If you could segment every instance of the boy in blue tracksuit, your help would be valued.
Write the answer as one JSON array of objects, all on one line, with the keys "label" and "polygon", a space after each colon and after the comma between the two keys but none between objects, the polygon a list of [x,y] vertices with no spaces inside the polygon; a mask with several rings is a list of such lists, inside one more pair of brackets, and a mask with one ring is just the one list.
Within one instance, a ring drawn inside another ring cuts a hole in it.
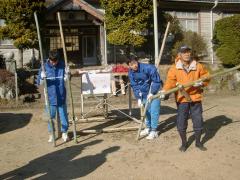
[{"label": "boy in blue tracksuit", "polygon": [[[45,62],[44,64],[45,68],[45,72],[42,71],[42,66],[39,70],[39,73],[37,79],[37,83],[38,85],[42,84],[44,78],[46,78],[47,82],[48,97],[49,97],[50,112],[51,118],[54,119],[56,115],[56,111],[58,110],[61,123],[62,139],[66,142],[68,139],[68,134],[67,134],[69,123],[68,124],[68,119],[66,101],[66,96],[65,81],[67,77],[67,73],[70,71],[66,68],[65,69],[65,64],[63,60],[59,60],[59,56],[56,50],[54,50],[49,52],[49,57]],[[50,134],[48,142],[52,142],[54,138]],[[50,124],[48,124],[48,129],[50,133],[51,131]]]},{"label": "boy in blue tracksuit", "polygon": [[[131,57],[128,62],[129,68],[129,80],[135,96],[138,101],[138,105],[139,107],[144,106],[147,100],[152,96],[158,93],[158,91],[162,88],[160,76],[155,66],[150,64],[139,63],[136,58],[137,57]],[[158,137],[157,129],[160,112],[160,100],[157,98],[152,100],[147,109],[146,116],[146,127],[145,129],[141,131],[140,136],[144,136],[149,135],[145,138],[148,139],[153,139],[157,137]]]}]

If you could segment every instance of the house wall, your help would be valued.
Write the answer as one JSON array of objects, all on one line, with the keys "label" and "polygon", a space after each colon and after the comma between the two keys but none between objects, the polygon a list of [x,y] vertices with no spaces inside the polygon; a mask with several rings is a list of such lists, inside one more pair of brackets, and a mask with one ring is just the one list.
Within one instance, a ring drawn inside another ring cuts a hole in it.
[{"label": "house wall", "polygon": [[[39,58],[39,51],[35,49],[34,50],[30,49],[26,50],[24,50],[23,55],[23,65],[25,65],[29,64],[31,68],[32,59],[38,60]],[[16,60],[17,66],[17,68],[21,67],[19,65],[20,54],[19,56],[19,50],[14,47],[11,48],[0,48],[0,54],[3,54],[11,52],[14,53],[14,60]]]}]

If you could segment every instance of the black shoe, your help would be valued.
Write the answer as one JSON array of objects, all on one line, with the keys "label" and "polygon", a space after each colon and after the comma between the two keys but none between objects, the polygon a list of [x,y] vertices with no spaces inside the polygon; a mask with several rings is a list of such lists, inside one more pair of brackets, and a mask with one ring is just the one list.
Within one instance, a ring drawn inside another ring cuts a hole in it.
[{"label": "black shoe", "polygon": [[196,144],[195,146],[202,151],[207,151],[207,148],[203,146],[203,144],[201,142],[200,144]]},{"label": "black shoe", "polygon": [[183,146],[179,147],[179,151],[184,152],[187,150],[187,145],[181,145]]}]

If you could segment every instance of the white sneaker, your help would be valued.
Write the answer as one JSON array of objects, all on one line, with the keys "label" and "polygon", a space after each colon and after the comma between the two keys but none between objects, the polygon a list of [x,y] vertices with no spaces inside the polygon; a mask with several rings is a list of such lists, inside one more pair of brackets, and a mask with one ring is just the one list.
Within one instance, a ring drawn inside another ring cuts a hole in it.
[{"label": "white sneaker", "polygon": [[50,135],[49,136],[48,142],[51,143],[53,142],[53,138],[54,139],[52,134]]},{"label": "white sneaker", "polygon": [[150,129],[148,128],[146,128],[140,132],[140,136],[145,136],[149,134],[150,133]]},{"label": "white sneaker", "polygon": [[146,138],[146,139],[151,140],[158,137],[158,132],[156,131],[151,131],[147,137]]},{"label": "white sneaker", "polygon": [[67,132],[66,133],[62,133],[62,138],[64,142],[67,142],[69,139]]}]

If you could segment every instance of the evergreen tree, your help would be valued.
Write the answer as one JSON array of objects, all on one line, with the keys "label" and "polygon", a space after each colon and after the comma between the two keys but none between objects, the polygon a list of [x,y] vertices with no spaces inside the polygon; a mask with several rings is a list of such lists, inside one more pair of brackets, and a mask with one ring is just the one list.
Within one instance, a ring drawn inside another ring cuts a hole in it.
[{"label": "evergreen tree", "polygon": [[223,63],[224,65],[229,66],[234,66],[238,64],[240,64],[240,30],[239,32],[240,26],[240,15],[234,15],[236,16],[227,17],[217,21],[215,25],[214,34],[214,41],[216,53],[218,57]]},{"label": "evergreen tree", "polygon": [[[40,12],[44,9],[44,5],[45,1],[43,0],[1,0],[0,13],[0,19],[4,19],[5,21],[5,25],[0,27],[0,39],[12,39],[13,41],[14,46],[16,46],[21,52],[22,54],[24,49],[35,48],[38,46],[37,38],[37,34],[34,19],[34,13],[35,11]],[[20,63],[22,67],[23,64],[23,60],[21,56]]]},{"label": "evergreen tree", "polygon": [[143,44],[146,40],[143,33],[147,28],[149,16],[152,14],[152,3],[147,0],[101,0],[103,7],[105,10],[105,18],[107,33],[107,38],[110,43],[117,45],[128,45],[139,46]]}]

